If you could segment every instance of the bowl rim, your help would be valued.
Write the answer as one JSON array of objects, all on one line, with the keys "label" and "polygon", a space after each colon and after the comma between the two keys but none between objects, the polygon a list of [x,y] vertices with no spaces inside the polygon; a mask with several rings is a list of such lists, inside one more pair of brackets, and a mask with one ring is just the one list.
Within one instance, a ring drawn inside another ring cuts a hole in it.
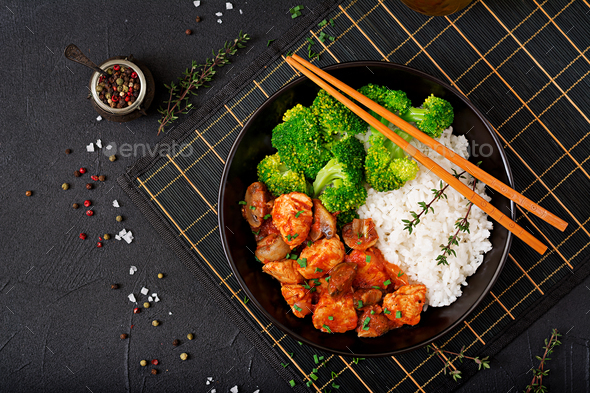
[{"label": "bowl rim", "polygon": [[91,92],[94,100],[100,108],[111,113],[121,115],[131,113],[139,107],[145,98],[147,87],[146,77],[140,67],[135,63],[131,61],[123,59],[109,59],[98,66],[104,70],[106,70],[111,66],[117,64],[121,64],[132,68],[138,75],[140,82],[140,86],[146,88],[142,88],[136,100],[132,105],[125,108],[112,108],[101,101],[98,97],[98,93],[96,90],[98,79],[101,74],[95,70],[91,78]]},{"label": "bowl rim", "polygon": [[[375,354],[371,353],[367,354],[357,353],[352,354],[317,344],[297,334],[270,315],[251,292],[239,273],[231,255],[229,244],[224,231],[224,210],[220,208],[218,212],[218,226],[224,253],[232,271],[241,287],[262,314],[274,325],[278,327],[286,334],[317,349],[342,356],[352,357],[378,357],[391,356],[409,352],[424,347],[448,333],[467,318],[489,293],[502,271],[507,259],[514,235],[509,230],[506,241],[498,266],[491,279],[482,293],[472,305],[454,322],[442,331],[422,342],[403,349]],[[345,62],[323,67],[322,70],[329,71],[346,68],[374,66],[387,67],[414,74],[436,83],[455,94],[480,119],[487,129],[499,150],[501,159],[507,174],[508,185],[514,189],[514,179],[506,153],[495,130],[480,111],[459,91],[445,82],[423,71],[397,63],[369,60]],[[245,124],[233,143],[225,162],[218,194],[218,206],[222,206],[225,194],[225,185],[234,156],[245,134],[258,114],[266,108],[276,97],[292,87],[307,80],[307,77],[302,75],[282,87],[263,102],[254,112]],[[514,220],[515,203],[510,199],[510,218]]]}]

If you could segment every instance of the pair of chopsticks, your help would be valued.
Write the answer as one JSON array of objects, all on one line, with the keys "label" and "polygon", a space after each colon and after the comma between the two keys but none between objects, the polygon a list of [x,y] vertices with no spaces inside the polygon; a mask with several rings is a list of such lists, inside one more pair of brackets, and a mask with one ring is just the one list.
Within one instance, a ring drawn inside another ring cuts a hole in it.
[{"label": "pair of chopsticks", "polygon": [[564,221],[492,176],[427,135],[412,125],[342,82],[297,55],[287,56],[286,61],[293,67],[306,76],[401,148],[410,156],[427,168],[481,209],[503,226],[539,253],[543,255],[547,247],[524,229],[485,200],[462,182],[419,151],[412,145],[337,90],[342,91],[392,123],[399,128],[435,151],[490,187],[555,227],[563,232],[568,224]]}]

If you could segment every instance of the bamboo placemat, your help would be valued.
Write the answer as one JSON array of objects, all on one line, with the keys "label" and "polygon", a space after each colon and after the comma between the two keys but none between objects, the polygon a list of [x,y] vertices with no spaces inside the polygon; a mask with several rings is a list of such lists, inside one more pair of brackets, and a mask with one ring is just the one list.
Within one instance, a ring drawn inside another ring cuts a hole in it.
[{"label": "bamboo placemat", "polygon": [[[584,191],[590,189],[589,87],[590,5],[587,0],[518,2],[479,0],[450,17],[427,17],[411,11],[395,0],[353,0],[340,3],[329,1],[307,13],[298,24],[204,106],[162,140],[162,151],[173,142],[189,144],[194,152],[188,157],[179,154],[143,158],[117,180],[170,246],[284,379],[296,381],[295,391],[303,391],[308,380],[316,391],[334,390],[334,382],[345,391],[399,392],[449,391],[459,386],[443,373],[442,363],[424,349],[393,357],[364,360],[333,356],[299,344],[268,322],[251,303],[247,302],[224,256],[217,227],[217,194],[225,159],[242,126],[267,97],[298,76],[281,55],[291,51],[307,57],[307,37],[312,38],[321,57],[313,62],[320,66],[355,60],[378,60],[402,63],[427,72],[453,85],[483,111],[504,144],[515,179],[516,189],[570,223],[564,234],[518,209],[516,221],[551,247],[541,258],[515,238],[508,262],[491,292],[463,324],[435,343],[438,347],[457,352],[465,345],[468,355],[494,355],[590,273],[588,258],[590,208]],[[463,370],[463,382],[476,371],[473,365],[459,363],[451,356],[452,366]],[[323,31],[337,40],[322,43],[316,38]],[[316,26],[321,20],[333,18],[334,25]],[[319,365],[314,362],[313,354],[325,357]],[[314,368],[317,379],[309,379]],[[284,369],[279,363],[291,364]]]}]

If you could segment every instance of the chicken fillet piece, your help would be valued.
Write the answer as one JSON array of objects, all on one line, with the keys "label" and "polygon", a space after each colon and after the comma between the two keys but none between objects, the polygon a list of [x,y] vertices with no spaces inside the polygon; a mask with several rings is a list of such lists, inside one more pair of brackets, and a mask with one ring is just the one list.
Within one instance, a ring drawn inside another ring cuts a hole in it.
[{"label": "chicken fillet piece", "polygon": [[381,290],[370,288],[372,289],[358,289],[354,291],[353,297],[353,301],[355,308],[360,309],[364,307],[371,306],[381,301],[383,295]]},{"label": "chicken fillet piece", "polygon": [[415,325],[419,323],[420,319],[420,313],[422,312],[425,301],[426,286],[419,284],[412,284],[400,287],[398,290],[392,293],[385,295],[383,302],[382,307],[387,309],[390,313],[386,314],[387,318],[395,323],[399,323],[400,326],[404,324],[411,325]]},{"label": "chicken fillet piece", "polygon": [[355,262],[358,266],[357,272],[352,284],[354,288],[377,288],[385,290],[391,283],[390,276],[386,273],[384,265],[385,260],[380,250],[376,248],[372,247],[365,250],[354,250],[349,254],[346,255],[345,262]]},{"label": "chicken fillet piece", "polygon": [[365,307],[362,313],[359,317],[356,332],[358,333],[358,337],[362,337],[369,338],[378,337],[388,332],[391,328],[389,319],[382,313],[382,308],[376,304],[371,306]]},{"label": "chicken fillet piece", "polygon": [[343,261],[345,254],[345,249],[343,244],[336,236],[330,239],[322,239],[313,243],[310,247],[306,247],[299,255],[299,259],[303,262],[298,268],[299,273],[307,279],[318,278],[331,274],[330,270]]},{"label": "chicken fillet piece", "polygon": [[272,217],[274,225],[278,228],[283,239],[289,246],[292,249],[303,243],[306,239],[310,230],[313,219],[312,214],[312,200],[306,194],[295,192],[282,195],[275,199],[272,211]]},{"label": "chicken fillet piece", "polygon": [[275,278],[283,284],[298,284],[303,282],[304,280],[303,276],[296,270],[297,262],[291,259],[285,259],[285,260],[266,263],[262,268],[265,273],[269,274]]},{"label": "chicken fillet piece", "polygon": [[323,332],[332,333],[343,333],[356,328],[358,319],[357,314],[353,306],[353,295],[350,293],[337,297],[333,297],[326,293],[322,293],[312,318],[315,327]]},{"label": "chicken fillet piece", "polygon": [[294,315],[300,318],[304,318],[308,314],[312,313],[314,307],[312,304],[312,297],[309,290],[300,285],[288,284],[290,285],[282,285],[281,292],[284,298],[291,307]]}]

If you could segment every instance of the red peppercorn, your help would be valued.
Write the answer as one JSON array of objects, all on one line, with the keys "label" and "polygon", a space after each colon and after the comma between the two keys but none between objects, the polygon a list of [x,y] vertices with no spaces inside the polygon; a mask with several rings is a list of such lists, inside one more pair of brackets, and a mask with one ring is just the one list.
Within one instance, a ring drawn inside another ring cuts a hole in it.
[{"label": "red peppercorn", "polygon": [[84,202],[84,206],[87,207],[91,206],[91,204],[92,204],[90,200],[85,200]]},{"label": "red peppercorn", "polygon": [[114,94],[111,98],[112,101],[114,102],[118,102],[119,100],[119,96],[115,95]]},{"label": "red peppercorn", "polygon": [[86,168],[81,168],[80,167],[79,172],[82,174],[86,173]]},{"label": "red peppercorn", "polygon": [[83,240],[86,239],[87,235],[84,233],[80,233],[79,236],[79,238]]},{"label": "red peppercorn", "polygon": [[100,248],[104,245],[100,242],[97,242],[97,247]]},{"label": "red peppercorn", "polygon": [[133,92],[133,88],[131,87],[129,87],[128,92],[131,93]]},{"label": "red peppercorn", "polygon": [[141,312],[141,309],[139,308],[134,308],[133,312],[135,313],[133,314],[137,314]]},{"label": "red peppercorn", "polygon": [[128,96],[126,96],[125,99],[126,102],[130,101],[130,97]]},{"label": "red peppercorn", "polygon": [[102,237],[99,236],[99,241],[102,241],[103,240]]},{"label": "red peppercorn", "polygon": [[99,180],[98,176],[94,175],[92,175],[91,178],[92,180],[97,181]]},{"label": "red peppercorn", "polygon": [[87,216],[91,216],[95,213],[91,210],[87,210],[86,214]]},{"label": "red peppercorn", "polygon": [[160,362],[156,359],[153,359],[151,362],[152,365],[158,365],[159,363]]},{"label": "red peppercorn", "polygon": [[131,74],[131,78],[135,78],[134,79],[138,77],[137,73],[136,72],[132,72]]},{"label": "red peppercorn", "polygon": [[114,65],[113,68],[115,71],[119,71],[120,70],[120,66],[118,65]]}]

